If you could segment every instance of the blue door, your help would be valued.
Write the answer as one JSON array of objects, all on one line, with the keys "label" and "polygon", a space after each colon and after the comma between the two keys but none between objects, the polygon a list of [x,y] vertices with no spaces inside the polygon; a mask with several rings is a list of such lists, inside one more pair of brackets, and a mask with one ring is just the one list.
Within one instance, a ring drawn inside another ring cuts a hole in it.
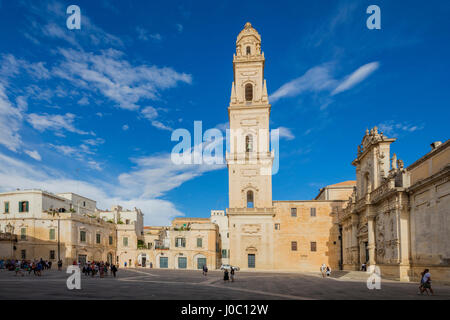
[{"label": "blue door", "polygon": [[178,257],[178,268],[181,269],[186,269],[187,267],[187,258],[185,257]]},{"label": "blue door", "polygon": [[168,257],[160,257],[160,268],[168,268]]},{"label": "blue door", "polygon": [[206,265],[206,258],[197,258],[197,268],[199,269],[203,269],[203,266]]},{"label": "blue door", "polygon": [[255,268],[255,254],[248,254],[248,268]]}]

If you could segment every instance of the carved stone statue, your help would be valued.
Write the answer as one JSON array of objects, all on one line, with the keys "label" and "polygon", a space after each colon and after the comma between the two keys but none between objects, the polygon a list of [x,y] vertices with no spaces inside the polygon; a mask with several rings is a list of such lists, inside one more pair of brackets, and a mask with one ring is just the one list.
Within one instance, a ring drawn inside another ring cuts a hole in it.
[{"label": "carved stone statue", "polygon": [[394,153],[391,159],[391,168],[393,169],[397,169],[397,157],[395,153]]}]

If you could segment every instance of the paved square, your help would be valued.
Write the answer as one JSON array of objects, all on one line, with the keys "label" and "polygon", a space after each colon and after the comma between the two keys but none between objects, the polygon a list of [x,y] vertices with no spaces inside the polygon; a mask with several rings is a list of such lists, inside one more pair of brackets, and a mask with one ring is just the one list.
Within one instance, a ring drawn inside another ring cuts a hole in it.
[{"label": "paved square", "polygon": [[221,271],[210,271],[206,277],[202,275],[201,271],[150,269],[120,269],[117,278],[109,276],[102,278],[82,275],[81,290],[67,290],[66,281],[69,275],[63,271],[59,272],[55,270],[44,271],[42,277],[37,277],[26,273],[24,277],[16,277],[13,272],[0,270],[0,299],[137,299],[181,299],[210,300],[253,299],[353,299],[417,299],[421,300],[436,299],[450,299],[450,286],[434,286],[435,296],[417,295],[418,284],[383,280],[381,286],[381,290],[368,290],[364,279],[365,275],[361,273],[359,279],[346,279],[346,272],[336,272],[333,278],[321,278],[318,274],[242,272],[236,272],[236,281],[224,283]]}]

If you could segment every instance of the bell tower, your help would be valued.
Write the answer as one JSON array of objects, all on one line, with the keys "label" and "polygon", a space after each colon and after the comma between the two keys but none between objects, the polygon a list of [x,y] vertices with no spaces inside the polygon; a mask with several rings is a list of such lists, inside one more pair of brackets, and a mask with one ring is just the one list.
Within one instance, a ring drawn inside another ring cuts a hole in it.
[{"label": "bell tower", "polygon": [[261,51],[261,37],[249,22],[239,34],[236,43],[236,53],[233,58],[234,80],[232,86],[230,104],[228,109],[230,126],[230,149],[227,155],[227,161],[229,172],[229,208],[272,208],[271,172],[272,168],[273,156],[270,151],[270,143],[269,122],[271,105],[269,104],[266,83],[264,76],[264,68],[265,60],[264,55]]},{"label": "bell tower", "polygon": [[274,212],[272,200],[272,167],[274,155],[270,150],[270,142],[269,121],[271,107],[269,103],[264,72],[265,59],[261,49],[261,38],[259,34],[250,23],[246,23],[244,29],[239,33],[236,43],[236,52],[233,58],[234,79],[232,86],[230,104],[228,108],[230,128],[229,137],[229,150],[226,155],[229,177],[229,207],[227,211],[230,234],[230,264],[246,269],[256,268],[261,269],[273,269],[273,222]]}]

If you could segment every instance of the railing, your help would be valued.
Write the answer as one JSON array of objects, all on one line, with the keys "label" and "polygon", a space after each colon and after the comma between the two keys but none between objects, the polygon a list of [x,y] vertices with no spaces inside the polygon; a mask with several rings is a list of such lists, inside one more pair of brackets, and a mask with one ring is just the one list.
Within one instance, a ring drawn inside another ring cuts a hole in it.
[{"label": "railing", "polygon": [[274,209],[272,208],[228,208],[227,211],[227,213],[242,213],[240,212],[249,213],[274,213]]}]

